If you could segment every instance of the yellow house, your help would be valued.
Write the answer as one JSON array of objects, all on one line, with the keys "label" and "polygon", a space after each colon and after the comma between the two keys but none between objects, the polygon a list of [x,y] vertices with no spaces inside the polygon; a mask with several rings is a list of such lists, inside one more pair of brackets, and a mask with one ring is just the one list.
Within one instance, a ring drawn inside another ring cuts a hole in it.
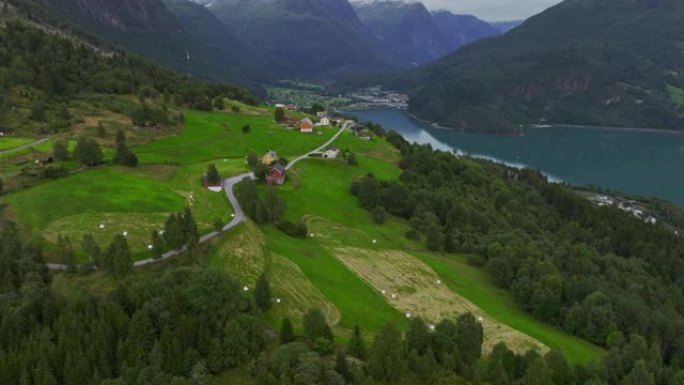
[{"label": "yellow house", "polygon": [[278,160],[278,156],[276,152],[274,151],[268,151],[262,158],[262,163],[266,165],[270,165],[277,161]]}]

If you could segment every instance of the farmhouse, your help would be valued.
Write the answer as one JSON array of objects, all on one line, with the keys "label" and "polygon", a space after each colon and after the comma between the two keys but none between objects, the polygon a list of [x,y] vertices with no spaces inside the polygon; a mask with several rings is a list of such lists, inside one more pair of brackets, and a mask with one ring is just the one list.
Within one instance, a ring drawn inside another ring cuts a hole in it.
[{"label": "farmhouse", "polygon": [[324,152],[323,153],[323,158],[333,158],[331,159],[337,158],[340,153],[340,149],[336,147],[330,147]]},{"label": "farmhouse", "polygon": [[268,185],[283,185],[285,178],[285,166],[277,162],[271,169],[265,178]]},{"label": "farmhouse", "polygon": [[298,122],[297,127],[300,131],[300,132],[307,133],[312,133],[314,125],[311,119],[307,118],[304,118]]},{"label": "farmhouse", "polygon": [[316,123],[316,126],[330,126],[330,119],[326,116],[327,117],[322,117],[318,123]]},{"label": "farmhouse", "polygon": [[278,156],[277,152],[270,150],[262,157],[262,163],[266,165],[270,165],[274,163],[278,160]]}]

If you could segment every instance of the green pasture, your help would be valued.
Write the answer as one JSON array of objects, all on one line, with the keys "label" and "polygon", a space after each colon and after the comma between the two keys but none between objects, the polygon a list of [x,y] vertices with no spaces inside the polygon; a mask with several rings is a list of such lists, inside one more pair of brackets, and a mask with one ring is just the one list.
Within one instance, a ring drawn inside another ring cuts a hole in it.
[{"label": "green pasture", "polygon": [[[251,150],[261,155],[269,150],[275,150],[283,157],[294,157],[308,152],[327,140],[337,131],[333,128],[317,128],[313,134],[304,134],[274,123],[272,114],[256,115],[192,111],[185,111],[185,129],[181,132],[133,149],[143,163],[160,163],[191,164],[215,159],[232,158],[244,158]],[[248,134],[242,132],[242,127],[248,124],[252,127]]]}]

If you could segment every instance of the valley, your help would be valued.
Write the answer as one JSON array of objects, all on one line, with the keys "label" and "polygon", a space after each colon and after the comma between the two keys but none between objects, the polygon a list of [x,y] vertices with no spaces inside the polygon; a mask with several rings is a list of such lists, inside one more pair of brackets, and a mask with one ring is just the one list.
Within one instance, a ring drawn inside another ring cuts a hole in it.
[{"label": "valley", "polygon": [[[37,385],[674,385],[684,384],[684,213],[682,197],[684,83],[680,80],[680,4],[671,0],[636,0],[618,4],[589,0],[558,0],[549,9],[522,0],[496,5],[382,0],[126,0],[116,4],[101,0],[0,0],[0,384]],[[493,22],[456,11],[479,9]]]}]

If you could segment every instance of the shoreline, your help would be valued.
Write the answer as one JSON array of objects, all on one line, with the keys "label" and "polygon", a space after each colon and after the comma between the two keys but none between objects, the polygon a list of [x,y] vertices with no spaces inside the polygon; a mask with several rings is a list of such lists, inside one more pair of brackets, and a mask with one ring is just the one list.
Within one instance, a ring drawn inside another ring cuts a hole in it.
[{"label": "shoreline", "polygon": [[[625,132],[656,133],[676,135],[684,135],[684,129],[680,130],[675,129],[657,128],[629,127],[602,126],[598,125],[587,125],[573,124],[555,123],[553,124],[528,124],[521,127],[522,130],[530,128],[541,129],[576,128],[608,131]],[[466,133],[486,135],[505,136],[517,136],[524,135],[524,133],[513,133],[506,131],[493,131],[465,130],[451,127],[443,126],[438,123],[422,119],[404,109],[395,108],[387,106],[379,106],[375,108],[355,109],[345,109],[348,111],[361,111],[384,110],[397,110],[411,119],[415,121],[435,129],[450,130]]]}]

